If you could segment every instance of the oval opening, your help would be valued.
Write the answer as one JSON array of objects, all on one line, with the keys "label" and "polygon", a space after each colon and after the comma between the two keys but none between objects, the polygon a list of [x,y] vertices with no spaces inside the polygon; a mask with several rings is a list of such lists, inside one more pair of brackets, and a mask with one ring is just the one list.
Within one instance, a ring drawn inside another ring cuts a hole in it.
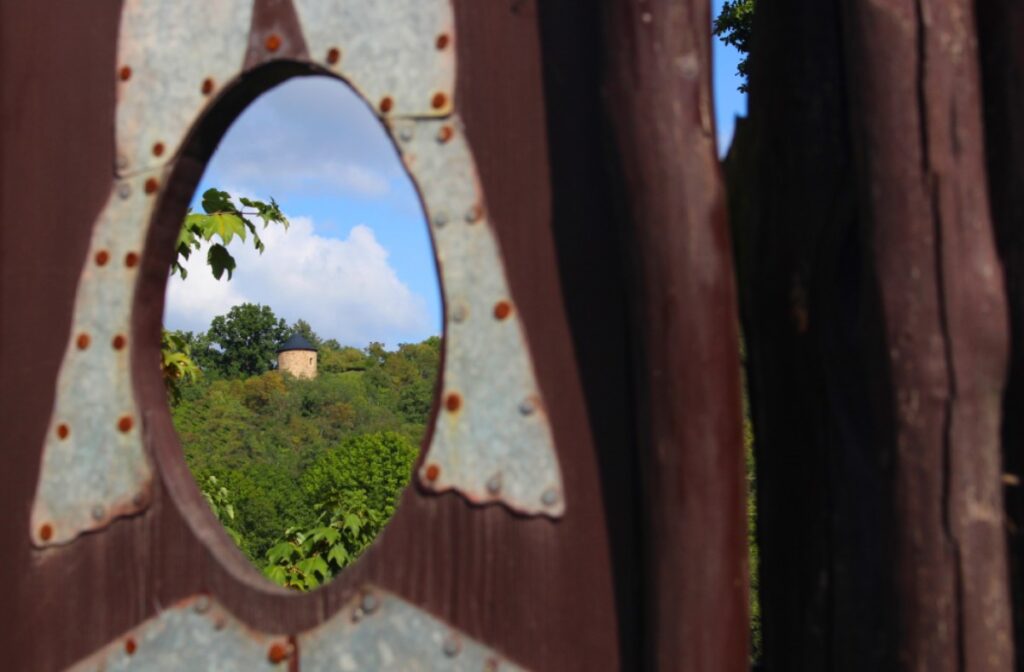
[{"label": "oval opening", "polygon": [[357,559],[388,523],[410,478],[433,408],[441,348],[441,295],[430,235],[416,189],[385,129],[364,102],[342,81],[322,76],[294,78],[262,94],[236,118],[207,165],[183,224],[166,296],[162,354],[172,418],[190,470],[210,508],[243,553],[270,581],[304,591],[325,584]]}]

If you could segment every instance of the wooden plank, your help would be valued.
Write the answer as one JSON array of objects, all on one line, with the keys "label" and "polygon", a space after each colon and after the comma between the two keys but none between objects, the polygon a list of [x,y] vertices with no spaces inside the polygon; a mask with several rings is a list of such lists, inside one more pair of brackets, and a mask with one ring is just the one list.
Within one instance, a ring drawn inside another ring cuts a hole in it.
[{"label": "wooden plank", "polygon": [[711,95],[708,3],[691,0],[620,0],[609,3],[606,21],[608,56],[605,109],[622,172],[621,204],[632,261],[636,358],[633,365],[640,431],[645,505],[645,619],[649,668],[669,670],[739,670],[747,668],[746,542],[737,317],[723,190],[716,153]]},{"label": "wooden plank", "polygon": [[[474,508],[455,495],[435,497],[410,488],[394,521],[362,561],[326,589],[309,595],[288,594],[269,585],[250,568],[207,512],[185,468],[154,366],[170,241],[214,140],[250,95],[300,68],[275,68],[246,79],[199,130],[171,180],[143,258],[133,331],[134,369],[147,441],[162,474],[149,511],[61,548],[35,552],[28,543],[27,523],[54,380],[66,341],[69,312],[93,220],[109,188],[112,162],[113,77],[119,4],[59,2],[4,4],[2,219],[3,316],[0,339],[6,387],[4,395],[5,446],[12,446],[0,499],[8,513],[0,522],[7,543],[0,555],[9,576],[17,576],[3,614],[0,635],[10,669],[59,670],[176,599],[197,591],[208,591],[256,628],[297,632],[330,616],[363,581],[372,579],[528,666],[542,671],[618,666],[618,619],[597,464],[561,298],[553,244],[544,98],[535,6],[529,2],[509,4],[457,1],[460,60],[458,104],[476,153],[489,208],[506,255],[512,288],[527,328],[563,464],[569,513],[561,522],[515,517],[500,507]],[[291,3],[264,2],[255,16],[288,23]]]}]

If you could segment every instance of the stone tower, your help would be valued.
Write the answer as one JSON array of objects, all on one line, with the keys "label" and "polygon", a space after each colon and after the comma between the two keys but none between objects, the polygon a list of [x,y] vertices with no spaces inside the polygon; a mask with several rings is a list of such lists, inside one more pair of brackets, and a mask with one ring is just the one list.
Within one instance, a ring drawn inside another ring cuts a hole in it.
[{"label": "stone tower", "polygon": [[295,333],[277,348],[278,371],[286,372],[298,378],[315,378],[317,374],[317,349],[299,334]]}]

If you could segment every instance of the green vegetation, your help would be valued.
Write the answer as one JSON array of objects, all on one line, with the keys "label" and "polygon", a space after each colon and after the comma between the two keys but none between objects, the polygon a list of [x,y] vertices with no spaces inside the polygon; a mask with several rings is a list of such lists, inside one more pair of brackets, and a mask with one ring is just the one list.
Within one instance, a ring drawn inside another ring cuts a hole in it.
[{"label": "green vegetation", "polygon": [[743,55],[737,66],[737,71],[742,81],[738,87],[739,91],[744,92],[748,91],[749,62],[749,52],[752,33],[755,0],[726,0],[719,14],[713,22],[713,34],[721,39],[723,43],[734,47]]},{"label": "green vegetation", "polygon": [[[201,375],[180,376],[172,402],[172,415],[188,464],[215,514],[248,558],[276,583],[305,591],[321,584],[353,561],[372,542],[394,512],[400,494],[409,481],[431,407],[440,354],[440,339],[434,336],[419,344],[403,344],[391,352],[376,342],[361,350],[322,341],[304,321],[289,327],[266,306],[244,304],[215,319],[206,333],[172,332],[167,336],[181,351],[191,354]],[[311,342],[320,344],[318,377],[300,380],[271,368],[276,344],[294,331],[304,331]]]}]

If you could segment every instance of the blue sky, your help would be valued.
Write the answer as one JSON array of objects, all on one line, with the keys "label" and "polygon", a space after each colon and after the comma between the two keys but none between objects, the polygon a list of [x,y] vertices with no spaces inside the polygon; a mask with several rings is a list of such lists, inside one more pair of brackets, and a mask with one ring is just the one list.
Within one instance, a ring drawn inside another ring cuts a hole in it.
[{"label": "blue sky", "polygon": [[[201,181],[196,197],[211,186],[262,200],[273,196],[293,223],[288,232],[270,230],[263,235],[268,250],[261,256],[249,248],[231,244],[239,266],[230,282],[214,280],[204,265],[205,252],[192,255],[188,280],[170,279],[164,322],[169,329],[205,330],[212,318],[243,302],[264,303],[289,322],[305,318],[320,336],[363,348],[372,339],[393,346],[441,333],[441,297],[429,234],[415,189],[385,131],[366,105],[343,83],[323,77],[294,78],[260,96],[239,116],[221,141]],[[735,115],[746,114],[746,96],[737,92],[736,51],[714,40],[714,89],[720,154],[724,154],[732,135]],[[718,13],[722,0],[714,0],[713,13]]]}]

